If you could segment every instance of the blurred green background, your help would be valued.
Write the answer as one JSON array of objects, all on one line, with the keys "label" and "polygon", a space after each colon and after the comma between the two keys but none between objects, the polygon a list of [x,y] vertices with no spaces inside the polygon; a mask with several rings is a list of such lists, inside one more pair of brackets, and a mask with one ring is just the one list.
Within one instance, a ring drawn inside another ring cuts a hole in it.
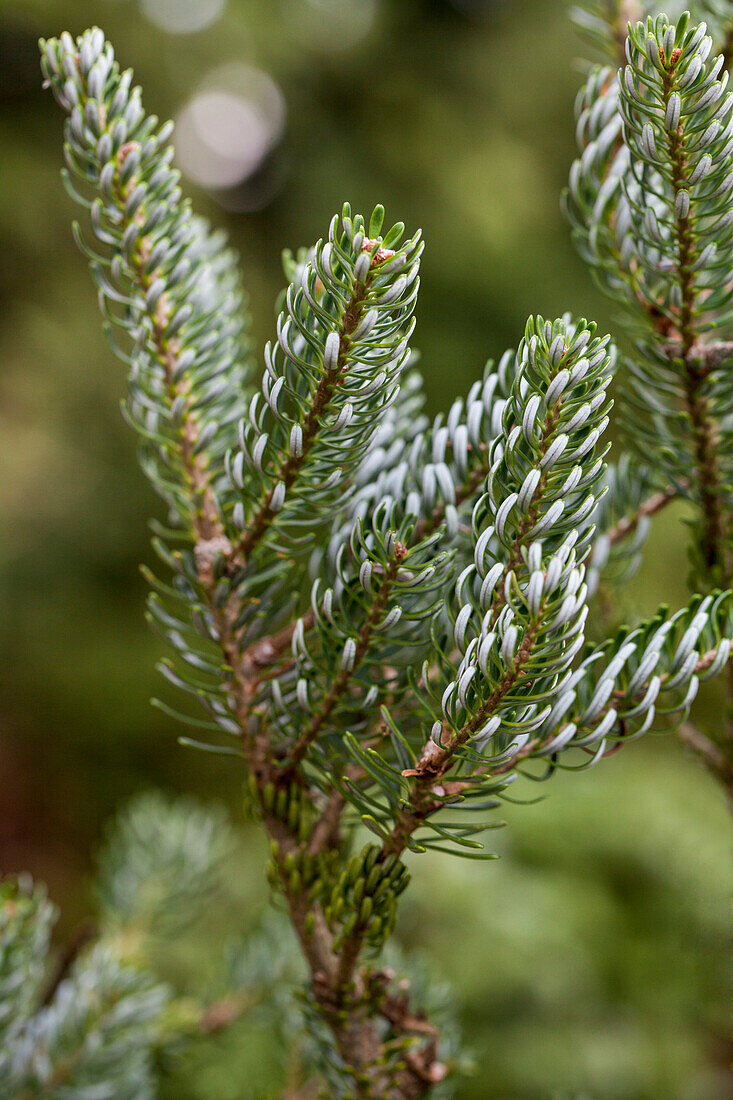
[{"label": "blurred green background", "polygon": [[[153,667],[162,647],[145,627],[139,562],[152,562],[147,521],[159,508],[135,466],[134,441],[117,412],[125,381],[102,336],[85,262],[72,245],[69,222],[76,213],[60,185],[61,118],[40,84],[36,38],[99,23],[143,86],[148,109],[179,120],[179,159],[197,208],[228,229],[242,257],[258,350],[273,329],[273,303],[281,284],[280,251],[314,241],[345,198],[359,211],[384,201],[388,218],[423,228],[427,240],[417,332],[431,413],[471,384],[487,358],[518,342],[528,312],[554,316],[566,310],[613,325],[612,313],[573,251],[557,200],[574,153],[572,111],[582,50],[558,0],[5,0],[0,3],[0,302],[0,463],[4,536],[1,549],[0,865],[5,872],[29,868],[62,906],[61,938],[88,913],[90,860],[104,823],[132,793],[151,785],[219,798],[237,814],[241,781],[236,765],[177,747],[177,728],[147,701],[164,689]],[[509,828],[496,836],[502,860],[485,866],[446,858],[413,860],[415,883],[397,935],[405,950],[423,950],[455,985],[465,1038],[481,1068],[458,1092],[467,1099],[717,1100],[730,1095],[726,978],[730,833],[722,794],[670,737],[651,738],[586,773],[558,776],[535,805],[506,807]],[[244,1023],[233,1039],[167,1067],[166,1095],[181,1100],[241,1100],[271,1095],[279,1075],[277,1050]],[[620,598],[620,610],[631,617],[685,598],[685,516],[668,512],[655,529],[642,572]],[[261,843],[247,833],[242,858],[246,923],[256,923],[264,901]],[[714,722],[715,696],[702,705]]]}]

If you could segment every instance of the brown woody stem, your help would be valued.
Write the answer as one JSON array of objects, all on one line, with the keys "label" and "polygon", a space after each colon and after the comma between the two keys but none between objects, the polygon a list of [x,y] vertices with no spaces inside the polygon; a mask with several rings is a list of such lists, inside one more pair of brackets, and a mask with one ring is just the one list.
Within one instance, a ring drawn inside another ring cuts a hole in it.
[{"label": "brown woody stem", "polygon": [[[680,358],[684,374],[685,398],[691,425],[695,472],[702,516],[701,552],[704,565],[717,582],[725,584],[727,577],[725,545],[725,520],[721,504],[721,478],[717,454],[718,448],[717,427],[711,415],[704,387],[708,372],[694,352],[697,337],[696,322],[698,308],[695,272],[696,250],[693,213],[690,209],[684,217],[676,216],[677,270],[681,299],[677,320],[680,342]],[[680,192],[690,188],[685,138],[685,122],[681,120],[676,130],[670,135],[669,144],[673,190],[676,198]],[[674,64],[664,77],[664,102],[666,107],[673,92]]]},{"label": "brown woody stem", "polygon": [[704,764],[708,769],[727,789],[729,796],[733,801],[733,764],[727,758],[719,746],[690,723],[686,722],[681,725],[677,732],[680,739]]},{"label": "brown woody stem", "polygon": [[643,502],[632,516],[622,518],[615,527],[606,533],[609,541],[612,546],[624,540],[635,532],[642,518],[653,516],[664,508],[671,502],[677,498],[677,489],[670,488],[653,495]]}]

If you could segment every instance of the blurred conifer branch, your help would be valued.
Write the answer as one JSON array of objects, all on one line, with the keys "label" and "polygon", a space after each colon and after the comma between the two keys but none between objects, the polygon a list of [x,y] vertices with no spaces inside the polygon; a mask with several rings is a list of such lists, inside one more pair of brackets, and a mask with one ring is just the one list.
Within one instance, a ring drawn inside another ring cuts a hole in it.
[{"label": "blurred conifer branch", "polygon": [[[302,966],[285,920],[270,919],[267,928],[243,941],[230,934],[216,958],[218,977],[206,998],[200,990],[176,989],[160,980],[161,949],[173,939],[185,936],[209,920],[211,906],[226,904],[227,878],[237,839],[224,813],[183,798],[173,801],[153,793],[140,795],[117,817],[100,854],[96,887],[98,914],[94,929],[85,926],[61,955],[50,947],[50,935],[58,913],[28,876],[0,880],[0,1096],[12,1100],[28,1097],[86,1100],[92,1095],[144,1100],[157,1094],[156,1069],[162,1057],[169,1060],[186,1043],[199,1042],[237,1025],[244,1016],[255,1025],[268,1021],[276,1022],[282,1043],[301,1025],[290,995],[293,982],[301,979]],[[424,972],[420,976],[421,992],[440,1014],[450,1042],[456,1041],[445,988]],[[290,1077],[309,1090],[319,1049],[315,1040],[302,1044]],[[396,969],[402,970],[402,960],[395,956]]]},{"label": "blurred conifer branch", "polygon": [[[605,442],[616,349],[585,320],[529,318],[524,337],[432,426],[421,414],[421,385],[410,350],[422,241],[398,224],[386,230],[381,206],[367,220],[345,205],[313,248],[285,258],[289,285],[259,385],[250,367],[242,296],[234,256],[181,198],[167,127],[145,114],[130,72],[122,72],[100,29],[41,43],[43,75],[65,113],[66,182],[72,196],[88,210],[87,245],[78,226],[114,346],[130,367],[127,418],[140,436],[142,467],[170,509],[167,524],[156,528],[155,548],[173,580],[151,577],[150,619],[178,655],[160,669],[194,704],[178,717],[199,731],[187,744],[243,759],[252,807],[270,839],[269,881],[283,901],[306,963],[305,1013],[330,1095],[363,1097],[449,1095],[455,1062],[444,1027],[428,1019],[378,960],[408,881],[404,850],[490,858],[479,836],[499,824],[493,813],[517,774],[589,766],[649,729],[660,714],[674,726],[686,720],[700,683],[727,666],[733,635],[725,528],[730,456],[722,441],[731,398],[723,383],[724,343],[712,353],[708,333],[729,322],[731,240],[730,104],[703,34],[683,19],[674,28],[659,20],[632,32],[625,81],[597,69],[580,99],[579,130],[585,151],[573,173],[569,204],[581,249],[611,293],[626,304],[644,357],[628,404],[642,454],[607,468]],[[703,547],[697,574],[716,590],[594,645],[586,638],[592,591],[603,571],[626,575],[637,561],[649,518],[677,495],[698,504]],[[186,830],[161,826],[155,852],[180,851],[173,878],[155,882],[171,904],[153,912],[171,920],[183,904],[174,891],[205,891],[207,860],[197,866],[195,852],[217,849],[208,825],[192,814]],[[115,873],[101,885],[104,913],[139,912],[150,881]],[[623,6],[617,4],[605,26],[616,43]],[[652,399],[652,419],[636,409]],[[375,834],[364,846],[357,825]]]},{"label": "blurred conifer branch", "polygon": [[99,1095],[141,1100],[156,1095],[154,1064],[156,1052],[181,1035],[205,1030],[209,1008],[178,998],[152,974],[150,937],[184,927],[206,902],[206,886],[212,887],[229,833],[225,819],[214,811],[203,810],[190,803],[168,804],[159,794],[139,798],[120,819],[101,861],[101,906],[97,929],[83,928],[71,947],[55,962],[49,939],[57,913],[40,888],[27,877],[0,881],[0,1096],[7,1099],[52,1097],[73,1100]]},{"label": "blurred conifer branch", "polygon": [[[733,565],[731,424],[733,336],[733,97],[727,90],[732,11],[729,4],[712,2],[701,7],[711,23],[695,25],[686,11],[673,23],[653,4],[643,4],[645,20],[631,21],[621,71],[595,66],[576,101],[577,136],[581,154],[572,167],[565,200],[576,243],[601,288],[624,306],[624,319],[635,353],[625,360],[627,380],[621,420],[631,454],[625,461],[627,470],[643,462],[651,493],[646,501],[636,500],[637,514],[644,518],[657,502],[678,496],[694,505],[691,586],[729,588]],[[733,680],[729,675],[728,725],[713,734],[727,766],[712,766],[710,752],[699,754],[728,785],[733,752]],[[698,750],[706,739],[702,734],[685,742]],[[634,494],[633,480],[624,479],[623,495]]]}]

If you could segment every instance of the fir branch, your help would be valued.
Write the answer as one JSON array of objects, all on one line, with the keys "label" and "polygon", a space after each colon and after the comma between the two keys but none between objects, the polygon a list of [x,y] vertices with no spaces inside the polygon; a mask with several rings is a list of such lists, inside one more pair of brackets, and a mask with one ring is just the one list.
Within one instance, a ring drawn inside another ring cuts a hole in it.
[{"label": "fir branch", "polygon": [[[656,617],[630,632],[622,631],[615,640],[594,649],[586,655],[576,675],[571,709],[563,716],[570,736],[566,743],[571,746],[602,746],[607,738],[615,734],[626,740],[649,729],[657,713],[686,716],[701,682],[723,671],[729,663],[733,633],[730,593],[693,598],[688,607],[670,616],[664,607]],[[549,721],[544,730],[549,735],[552,731]]]},{"label": "fir branch", "polygon": [[[225,454],[242,403],[249,369],[243,339],[242,295],[232,257],[180,198],[177,173],[171,168],[170,125],[158,128],[155,116],[146,117],[130,71],[122,73],[102,32],[94,28],[76,45],[68,34],[41,45],[43,71],[57,100],[70,116],[66,127],[69,188],[72,172],[92,194],[91,201],[73,192],[89,209],[97,253],[79,241],[89,258],[110,325],[127,331],[132,342],[131,356],[117,348],[132,367],[129,415],[144,442],[144,465],[158,491],[173,505],[194,537],[205,543],[217,543],[225,537],[217,494]],[[230,392],[224,401],[218,380],[223,368],[228,369]],[[114,303],[123,303],[127,311],[118,316],[109,311]],[[160,408],[160,384],[166,392],[165,408]]]},{"label": "fir branch", "polygon": [[[493,824],[485,815],[520,767],[535,759],[564,768],[564,752],[591,764],[650,728],[659,713],[685,718],[700,682],[724,670],[731,650],[730,597],[716,593],[584,650],[590,591],[587,570],[597,575],[615,546],[635,560],[651,516],[688,488],[690,451],[697,462],[697,493],[717,547],[721,541],[729,450],[718,446],[727,399],[721,382],[731,345],[709,343],[708,332],[730,319],[730,288],[719,281],[733,248],[727,213],[730,107],[702,37],[683,17],[672,29],[659,20],[632,29],[623,89],[607,70],[595,74],[581,99],[582,157],[573,171],[571,207],[582,247],[610,289],[637,318],[642,363],[631,363],[637,411],[652,403],[637,447],[664,436],[666,446],[649,477],[624,460],[607,473],[602,444],[615,351],[586,321],[529,319],[523,342],[430,426],[422,416],[419,378],[407,371],[422,245],[419,233],[403,243],[401,224],[382,234],[382,207],[367,222],[345,205],[324,240],[288,263],[290,280],[260,390],[249,397],[232,259],[182,204],[166,141],[99,32],[42,44],[44,71],[69,119],[67,155],[72,172],[92,194],[91,225],[103,251],[89,258],[103,297],[126,307],[111,319],[132,337],[129,415],[143,441],[143,465],[171,507],[183,537],[167,531],[155,546],[176,580],[150,603],[150,615],[181,658],[166,674],[207,707],[205,727],[238,739],[254,810],[272,844],[267,878],[282,897],[308,969],[307,1019],[325,1048],[322,1069],[337,1095],[415,1097],[426,1095],[446,1075],[434,1028],[367,959],[390,935],[408,875],[400,855],[430,848],[485,858],[477,834]],[[186,909],[179,898],[208,889],[218,850],[194,811],[188,832],[177,822],[147,849],[127,839],[123,873],[107,873],[104,910],[152,935]],[[481,814],[478,824],[445,821],[440,811],[455,803]],[[353,853],[354,815],[380,839]],[[213,1012],[211,1027],[239,1010],[228,1001]],[[158,903],[145,909],[151,883]]]},{"label": "fir branch", "polygon": [[533,623],[526,632],[511,664],[486,700],[481,705],[474,715],[458,730],[452,733],[445,731],[447,739],[444,744],[442,734],[439,741],[429,740],[426,744],[415,768],[403,771],[403,776],[421,778],[426,777],[432,781],[439,779],[445,774],[457,750],[477,734],[495,712],[510,691],[518,682],[527,666],[539,634],[539,623]]},{"label": "fir branch", "polygon": [[537,640],[540,627],[537,623],[527,631],[510,667],[477,712],[461,729],[448,735],[444,743],[442,730],[439,741],[428,740],[414,769],[407,769],[402,772],[403,776],[412,780],[406,799],[407,808],[400,811],[383,849],[385,855],[400,855],[407,845],[408,839],[431,815],[443,807],[442,798],[436,799],[434,789],[449,769],[457,751],[480,731],[524,673]]},{"label": "fir branch", "polygon": [[[513,772],[520,762],[577,746],[592,754],[593,763],[651,727],[657,698],[664,699],[661,713],[686,712],[696,693],[698,680],[717,674],[729,663],[732,650],[730,597],[716,600],[694,601],[690,609],[665,620],[660,616],[625,636],[614,646],[596,650],[586,658],[576,676],[571,702],[577,701],[576,709],[565,708],[561,730],[550,716],[537,735],[522,744],[518,740],[503,760],[480,765],[472,775],[444,780],[456,750],[461,746],[460,733],[446,747],[429,741],[416,768],[404,773],[411,778],[410,792],[383,849],[386,854],[401,854],[415,832],[444,807],[446,794],[454,797],[469,794],[473,782],[485,776],[491,779]],[[702,734],[694,739],[690,723],[682,722],[677,729],[681,738],[692,744],[725,786],[730,786],[731,769],[722,750]],[[509,672],[491,702],[493,710],[512,687],[513,672]],[[703,633],[718,643],[702,653],[693,648]],[[610,750],[605,748],[606,740],[616,727],[619,740]],[[476,732],[466,728],[465,741]],[[530,644],[523,655],[526,662],[530,654]],[[607,660],[604,667],[598,663],[602,655]],[[633,732],[632,719],[639,727]]]},{"label": "fir branch", "polygon": [[[315,514],[339,513],[346,505],[348,484],[398,392],[398,377],[409,357],[408,346],[421,250],[419,234],[399,247],[403,227],[393,227],[384,238],[366,236],[364,220],[345,206],[341,218],[333,218],[326,243],[319,241],[286,295],[286,307],[279,319],[277,342],[266,347],[266,370],[262,387],[263,404],[252,401],[248,419],[240,425],[240,450],[231,460],[230,475],[243,495],[237,522],[243,530],[234,559],[248,559],[272,527],[283,540],[293,542],[287,525],[313,526]],[[384,211],[378,207],[370,221],[370,232],[380,229]]]},{"label": "fir branch", "polygon": [[[714,584],[727,584],[730,572],[725,545],[729,454],[722,445],[727,404],[725,389],[715,377],[716,366],[726,355],[724,338],[717,351],[707,333],[731,325],[729,279],[731,247],[730,191],[733,181],[729,95],[725,95],[726,79],[718,80],[723,60],[707,61],[713,41],[684,14],[675,25],[662,16],[629,26],[628,57],[619,86],[604,71],[593,73],[578,101],[578,129],[584,145],[583,157],[573,165],[568,205],[580,251],[595,267],[606,291],[626,302],[641,360],[630,362],[630,385],[623,427],[642,461],[657,452],[669,484],[689,483],[689,494],[700,509],[700,570]],[[611,100],[616,98],[623,121],[623,142],[618,147]]]},{"label": "fir branch", "polygon": [[[412,536],[412,517],[393,527],[393,509],[381,504],[371,516],[371,532],[355,521],[347,542],[338,525],[320,574],[311,591],[311,605],[315,626],[309,637],[302,628],[293,637],[294,667],[272,683],[271,723],[284,743],[277,753],[284,759],[283,772],[286,776],[313,746],[308,760],[322,771],[324,791],[331,785],[330,775],[343,751],[343,729],[361,738],[367,737],[380,702],[406,688],[411,663],[430,646],[430,623],[452,559],[446,553],[434,553],[440,537],[438,532],[416,543]],[[333,582],[324,590],[320,577]]]},{"label": "fir branch", "polygon": [[3,1081],[11,1090],[6,1096],[39,1097],[49,1095],[85,1096],[91,1088],[125,1100],[145,1100],[153,1097],[152,1050],[156,1042],[156,1025],[168,995],[163,987],[154,984],[149,976],[121,962],[115,951],[105,945],[99,945],[76,963],[70,975],[58,988],[51,1003],[38,1012],[22,1041],[8,1051],[9,1061],[3,1066],[4,1052],[0,1056]]},{"label": "fir branch", "polygon": [[325,370],[313,396],[302,426],[302,440],[298,454],[289,454],[283,458],[279,468],[272,478],[272,484],[263,497],[252,520],[235,548],[234,559],[241,556],[245,561],[264,535],[277,513],[272,506],[273,496],[278,486],[283,485],[287,496],[306,461],[322,426],[322,419],[329,407],[338,386],[342,383],[350,349],[350,340],[359,325],[371,279],[369,274],[364,282],[354,286],[339,324],[335,331],[338,337],[338,349],[334,366]]},{"label": "fir branch", "polygon": [[[632,220],[637,228],[645,218],[640,257],[648,272],[643,294],[657,312],[652,318],[660,352],[666,355],[666,374],[680,377],[680,395],[689,415],[691,455],[695,474],[691,481],[701,514],[701,564],[714,583],[726,585],[729,574],[726,547],[723,492],[724,477],[718,446],[722,408],[707,383],[709,372],[699,354],[703,334],[715,323],[727,322],[729,292],[724,278],[731,247],[725,197],[733,184],[729,131],[730,97],[724,95],[726,81],[716,81],[723,59],[704,65],[711,44],[704,27],[690,28],[687,14],[674,25],[662,20],[630,28],[629,60],[620,89],[625,138],[632,154],[631,164],[640,187],[638,196],[627,188]],[[678,335],[679,355],[669,358],[668,343],[670,328]],[[652,274],[652,252],[662,256],[656,265],[662,276]],[[645,212],[640,207],[645,195],[650,199]],[[652,371],[636,375],[654,380]]]}]

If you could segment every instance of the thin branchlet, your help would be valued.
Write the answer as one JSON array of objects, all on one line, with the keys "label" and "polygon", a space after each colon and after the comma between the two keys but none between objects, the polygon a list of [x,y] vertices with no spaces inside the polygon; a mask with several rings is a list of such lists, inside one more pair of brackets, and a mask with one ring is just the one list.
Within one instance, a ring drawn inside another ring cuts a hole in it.
[{"label": "thin branchlet", "polygon": [[[681,120],[668,139],[672,183],[677,211],[676,220],[677,270],[681,298],[677,321],[681,344],[680,362],[683,370],[686,399],[692,429],[696,474],[703,518],[701,552],[706,570],[724,583],[727,578],[724,516],[722,509],[721,481],[717,455],[717,428],[711,416],[709,404],[703,392],[707,372],[699,369],[692,354],[697,338],[696,317],[700,309],[694,268],[698,257],[696,241],[693,206],[683,214],[679,212],[679,198],[682,193],[688,194],[691,188],[690,171],[686,149],[685,122]],[[668,113],[672,95],[676,93],[676,65],[673,52],[663,75],[663,104]]]},{"label": "thin branchlet", "polygon": [[676,489],[671,488],[654,494],[646,499],[632,515],[622,518],[613,528],[606,533],[610,545],[614,546],[628,538],[636,531],[642,519],[652,517],[665,508],[677,498],[678,494]]}]

